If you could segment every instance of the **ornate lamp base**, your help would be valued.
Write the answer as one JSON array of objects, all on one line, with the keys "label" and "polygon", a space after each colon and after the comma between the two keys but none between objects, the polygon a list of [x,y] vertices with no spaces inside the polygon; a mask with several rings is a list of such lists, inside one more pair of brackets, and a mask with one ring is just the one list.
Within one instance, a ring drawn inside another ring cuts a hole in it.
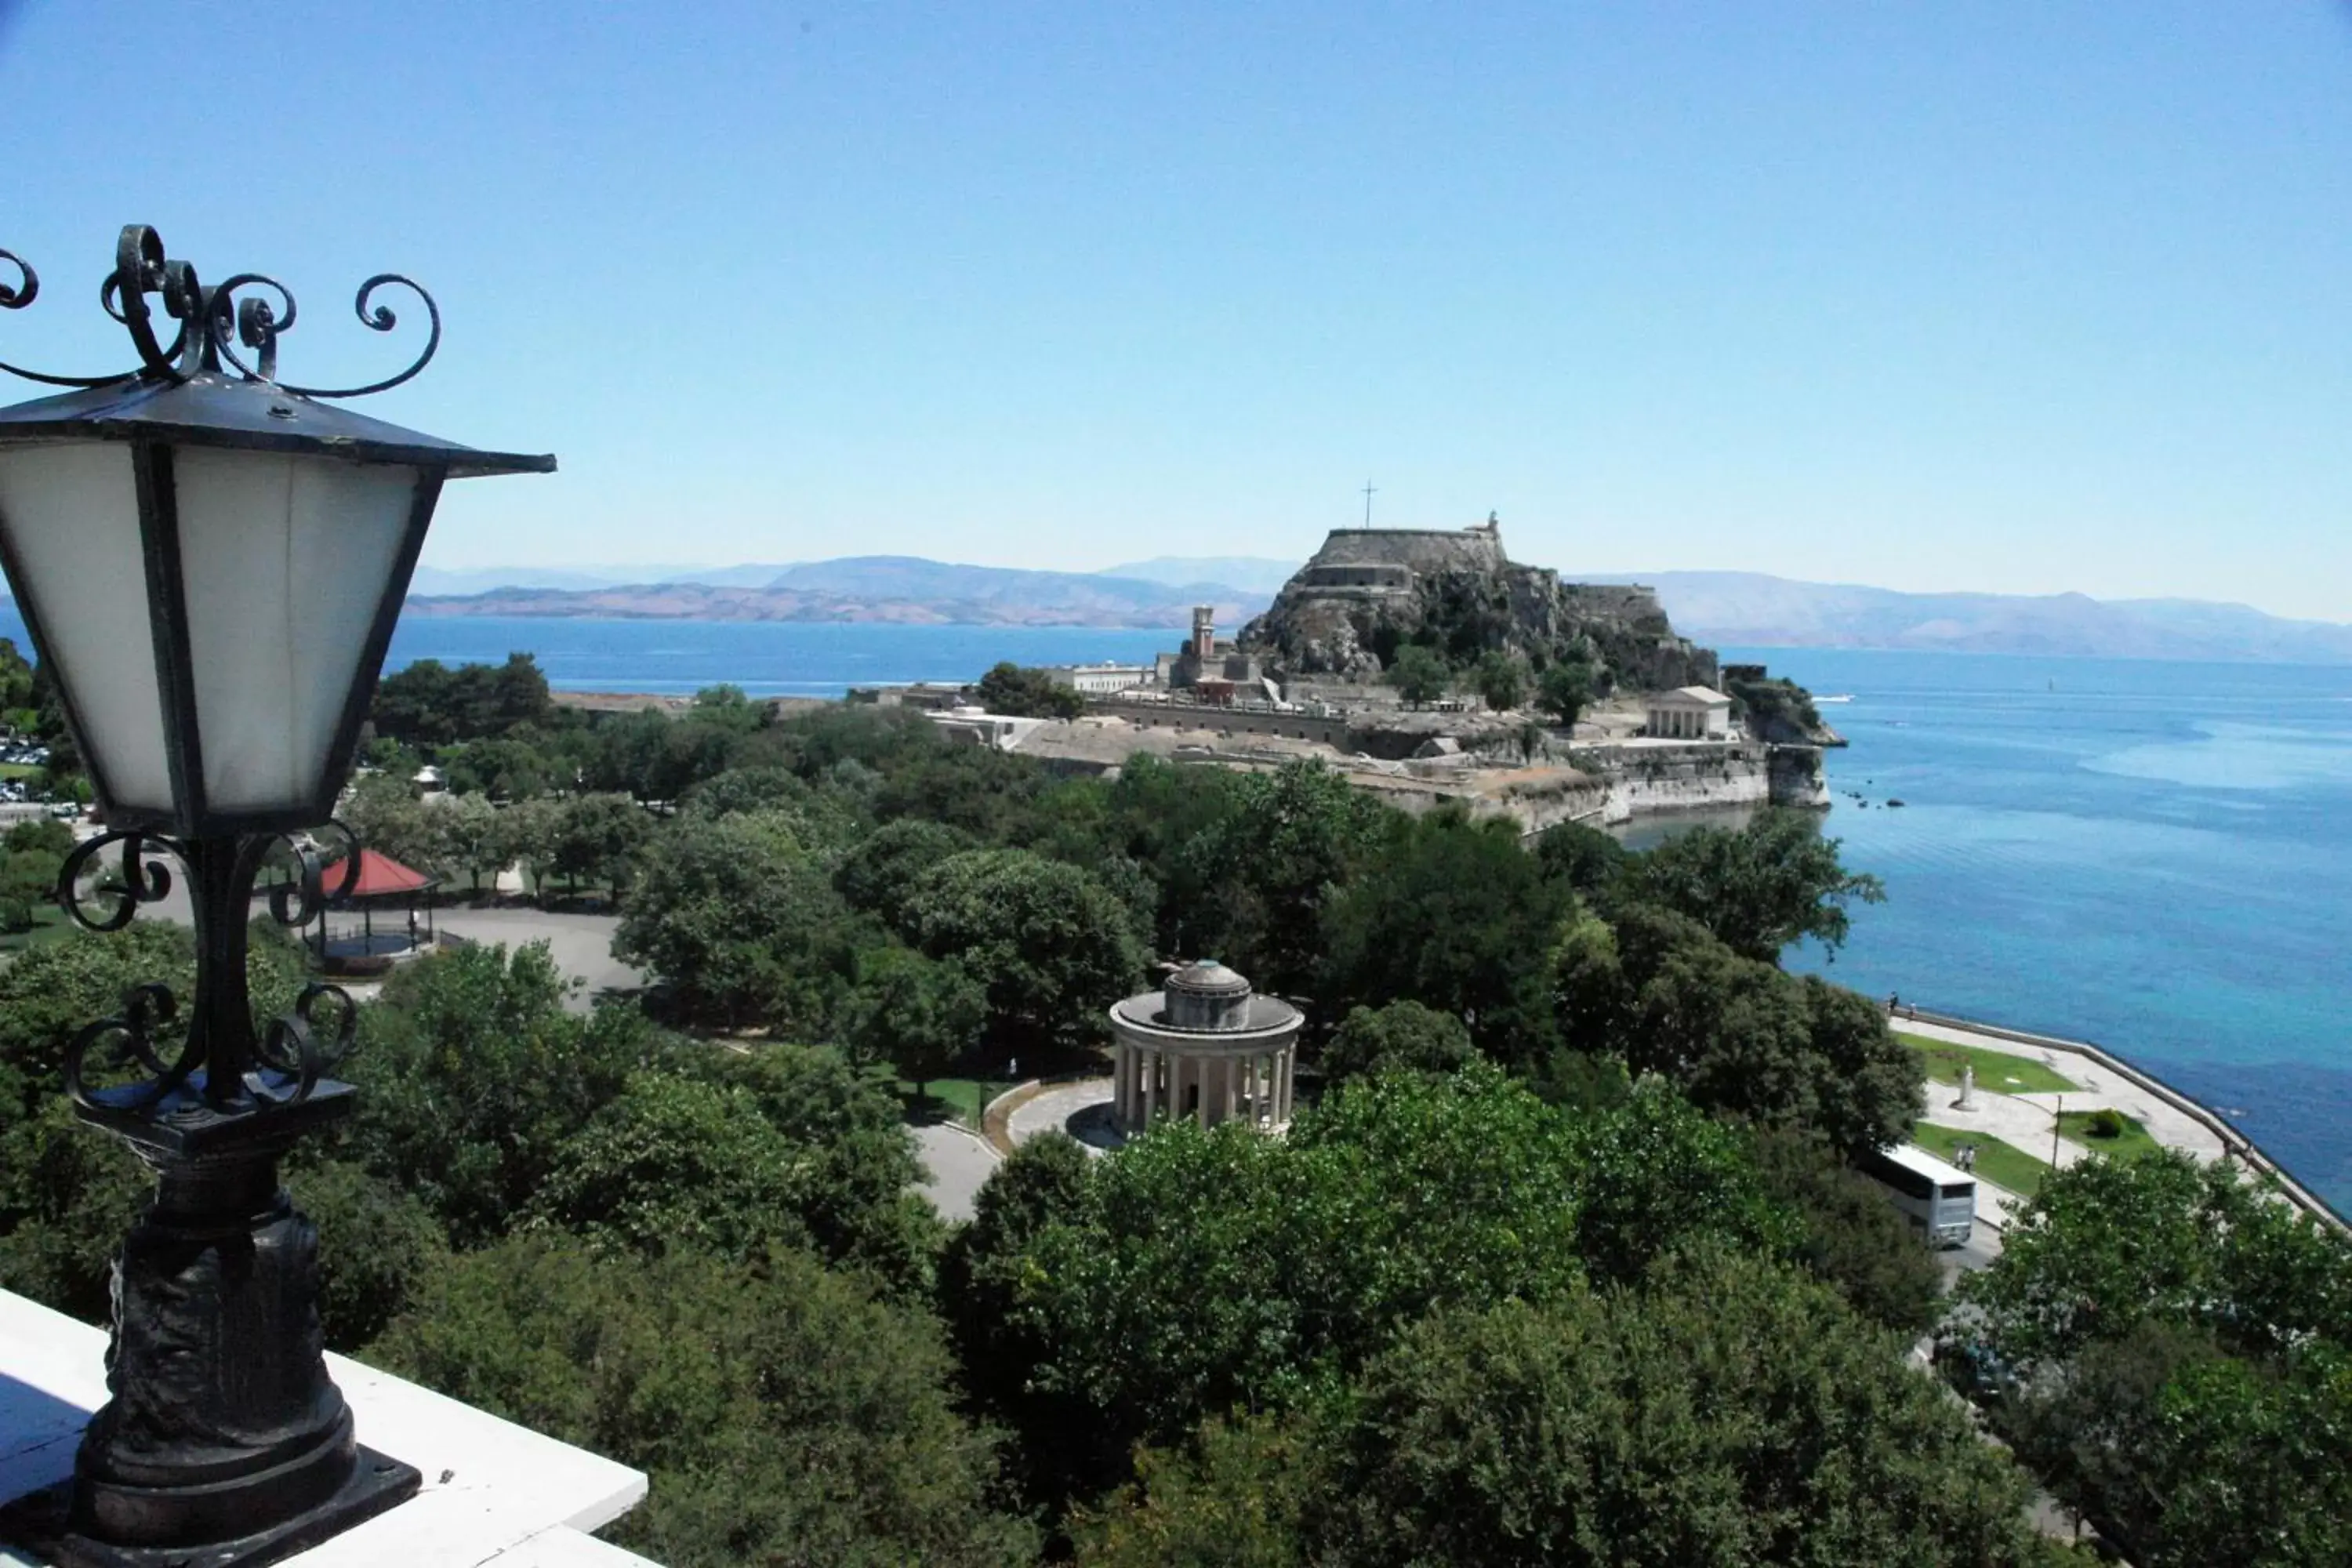
[{"label": "ornate lamp base", "polygon": [[[414,1496],[422,1482],[416,1468],[359,1446],[341,1487],[315,1506],[265,1531],[199,1547],[126,1545],[81,1534],[70,1527],[76,1486],[70,1481],[18,1501],[0,1516],[0,1534],[60,1568],[261,1568],[313,1547]],[[211,1500],[158,1492],[141,1501],[174,1509],[193,1503],[201,1508]]]},{"label": "ornate lamp base", "polygon": [[[121,1137],[158,1178],[153,1201],[125,1238],[115,1268],[106,1402],[85,1427],[69,1485],[0,1520],[0,1528],[70,1568],[257,1568],[311,1547],[415,1494],[418,1471],[357,1446],[352,1413],[328,1372],[318,1310],[317,1234],[278,1183],[278,1161],[304,1134],[351,1112],[353,1089],[324,1075],[351,1046],[358,1014],[348,997],[326,985],[307,986],[291,1014],[256,1035],[247,984],[247,923],[260,864],[274,840],[259,837],[167,840],[132,828],[85,842],[64,863],[59,901],[85,925],[117,930],[171,885],[150,850],[173,853],[187,869],[199,957],[194,1004],[177,1058],[166,1064],[156,1040],[178,1005],[163,985],[134,986],[120,1016],[92,1023],[73,1038],[61,1066],[79,1120]],[[288,925],[304,924],[324,892],[314,854],[296,845],[300,879],[271,889],[271,914]],[[122,846],[120,878],[98,886],[113,908],[93,919],[76,901],[84,872],[108,846]],[[151,1075],[98,1088],[89,1081],[110,1050],[118,1067]]]},{"label": "ornate lamp base", "polygon": [[121,1104],[103,1089],[86,1098],[80,1115],[120,1134],[159,1175],[156,1200],[127,1237],[116,1267],[114,1325],[108,1355],[110,1400],[91,1419],[77,1452],[73,1479],[0,1525],[63,1568],[258,1568],[309,1548],[414,1496],[421,1483],[416,1469],[356,1445],[352,1413],[326,1370],[316,1309],[316,1232],[278,1184],[277,1158],[305,1131],[350,1110],[350,1087],[323,1081],[303,1100],[272,1109],[219,1112],[205,1101],[202,1075],[157,1101]]}]

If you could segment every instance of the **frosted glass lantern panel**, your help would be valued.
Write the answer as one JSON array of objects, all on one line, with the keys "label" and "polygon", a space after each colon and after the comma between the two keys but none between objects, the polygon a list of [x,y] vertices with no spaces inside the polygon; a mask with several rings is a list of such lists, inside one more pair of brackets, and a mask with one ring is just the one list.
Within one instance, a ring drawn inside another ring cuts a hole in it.
[{"label": "frosted glass lantern panel", "polygon": [[119,441],[0,447],[0,521],[17,572],[13,591],[32,608],[110,805],[169,816],[173,804],[131,448]]},{"label": "frosted glass lantern panel", "polygon": [[207,809],[217,813],[279,812],[316,803],[329,768],[347,760],[329,755],[373,623],[398,564],[417,482],[414,468],[246,451],[181,448],[174,455],[182,570]]}]

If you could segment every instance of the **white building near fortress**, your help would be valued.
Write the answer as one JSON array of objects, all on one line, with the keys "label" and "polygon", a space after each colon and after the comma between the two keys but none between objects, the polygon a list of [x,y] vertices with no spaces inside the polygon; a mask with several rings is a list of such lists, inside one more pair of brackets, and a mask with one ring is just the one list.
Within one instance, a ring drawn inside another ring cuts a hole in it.
[{"label": "white building near fortress", "polygon": [[1691,686],[1648,695],[1644,700],[1647,734],[1653,738],[1688,740],[1730,740],[1732,699],[1708,687]]}]

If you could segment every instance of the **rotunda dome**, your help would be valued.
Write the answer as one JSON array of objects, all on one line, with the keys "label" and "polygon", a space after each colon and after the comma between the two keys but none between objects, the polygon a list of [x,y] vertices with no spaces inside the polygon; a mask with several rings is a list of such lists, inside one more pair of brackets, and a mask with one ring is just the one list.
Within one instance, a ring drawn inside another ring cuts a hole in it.
[{"label": "rotunda dome", "polygon": [[1249,1028],[1251,984],[1244,976],[1213,960],[1199,960],[1167,978],[1164,987],[1166,1026],[1178,1029],[1213,1031],[1238,1031]]}]

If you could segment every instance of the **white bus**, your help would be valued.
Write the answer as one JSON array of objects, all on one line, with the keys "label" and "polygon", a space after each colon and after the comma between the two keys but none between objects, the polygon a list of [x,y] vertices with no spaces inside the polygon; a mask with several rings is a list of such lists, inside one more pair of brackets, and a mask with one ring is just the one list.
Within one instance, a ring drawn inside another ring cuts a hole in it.
[{"label": "white bus", "polygon": [[1976,1202],[1976,1184],[1971,1174],[1915,1146],[1901,1145],[1865,1155],[1858,1168],[1887,1189],[1895,1205],[1919,1234],[1934,1247],[1963,1246],[1970,1237]]}]

